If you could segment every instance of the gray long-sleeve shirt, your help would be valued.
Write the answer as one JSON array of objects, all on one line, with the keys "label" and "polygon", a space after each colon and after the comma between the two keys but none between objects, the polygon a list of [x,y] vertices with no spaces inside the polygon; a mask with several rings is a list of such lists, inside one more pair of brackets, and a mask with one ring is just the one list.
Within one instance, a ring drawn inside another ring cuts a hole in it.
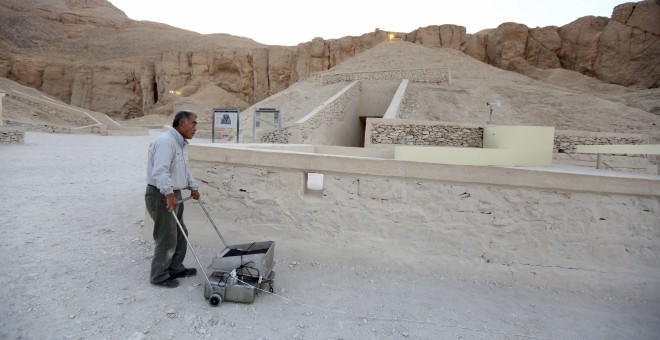
[{"label": "gray long-sleeve shirt", "polygon": [[168,131],[162,134],[151,144],[149,148],[147,170],[147,183],[158,188],[161,193],[165,195],[173,193],[173,190],[187,189],[198,190],[199,186],[188,169],[188,154],[187,145],[188,143],[176,129],[170,128]]}]

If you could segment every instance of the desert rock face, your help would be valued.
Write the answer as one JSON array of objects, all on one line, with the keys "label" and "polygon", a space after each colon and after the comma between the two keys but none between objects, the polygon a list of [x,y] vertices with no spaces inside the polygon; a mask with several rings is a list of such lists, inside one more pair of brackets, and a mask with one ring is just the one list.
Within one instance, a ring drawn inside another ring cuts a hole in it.
[{"label": "desert rock face", "polygon": [[[263,45],[250,40],[222,34],[202,35],[160,24],[130,20],[123,12],[104,0],[86,0],[33,1],[3,0],[0,6],[0,76],[40,90],[71,104],[122,118],[130,118],[152,113],[169,113],[177,101],[171,96],[186,97],[191,96],[208,84],[221,89],[223,96],[215,99],[214,106],[236,106],[243,109],[319,72],[325,71],[389,39],[389,33],[378,29],[362,36],[328,40],[317,38],[294,47]],[[479,60],[504,69],[528,74],[537,69],[562,68],[575,71],[615,84],[645,88],[654,88],[660,86],[660,5],[658,1],[643,1],[619,5],[615,8],[611,19],[600,17],[582,17],[562,27],[529,28],[522,24],[504,23],[497,28],[467,35],[464,27],[455,25],[428,26],[403,35],[404,40],[432,47],[452,48],[463,52]]]},{"label": "desert rock face", "polygon": [[490,64],[505,69],[511,69],[510,64],[516,62],[517,60],[524,59],[525,55],[526,45],[529,32],[528,28],[524,25],[513,23],[505,23],[501,25],[488,36],[486,48],[487,56]]},{"label": "desert rock face", "polygon": [[559,29],[559,34],[561,38],[561,52],[559,56],[563,67],[567,69],[572,70],[588,75],[593,76],[594,72],[593,67],[599,51],[599,38],[609,21],[607,18],[599,17],[583,17]]},{"label": "desert rock face", "polygon": [[[607,82],[625,85],[637,85],[648,88],[660,86],[660,63],[658,62],[660,55],[660,1],[646,1],[637,3],[628,3],[617,6],[613,12],[612,18],[603,31],[600,40],[599,52],[595,59],[594,71],[596,77]],[[643,76],[639,78],[634,77],[635,73]]]}]

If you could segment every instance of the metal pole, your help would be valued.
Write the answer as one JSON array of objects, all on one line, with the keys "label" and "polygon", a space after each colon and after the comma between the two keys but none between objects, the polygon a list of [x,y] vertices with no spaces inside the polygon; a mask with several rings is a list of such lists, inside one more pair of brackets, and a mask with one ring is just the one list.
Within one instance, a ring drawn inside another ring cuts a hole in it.
[{"label": "metal pole", "polygon": [[172,211],[172,214],[176,222],[186,241],[198,264],[203,274],[205,279],[209,285],[209,286],[212,290],[213,285],[211,284],[209,279],[201,264],[201,263],[194,250],[179,220],[176,215],[176,211]]},{"label": "metal pole", "polygon": [[214,143],[215,131],[215,117],[216,113],[214,109],[212,116],[212,143]]},{"label": "metal pole", "polygon": [[205,206],[206,205],[202,204],[201,200],[198,200],[199,205],[200,205],[204,212],[207,216],[213,227],[222,241],[226,248],[228,245],[223,237],[220,232],[218,228],[211,217],[209,212]]},{"label": "metal pole", "polygon": [[282,116],[280,111],[277,111],[278,117],[278,141],[280,145],[282,142],[282,135],[281,122],[281,118]]},{"label": "metal pole", "polygon": [[240,127],[240,113],[241,112],[237,111],[236,124],[237,124],[236,137],[236,141],[237,145],[239,143]]},{"label": "metal pole", "polygon": [[256,108],[253,112],[253,116],[252,133],[252,142],[255,143],[256,143],[256,127],[257,111]]}]

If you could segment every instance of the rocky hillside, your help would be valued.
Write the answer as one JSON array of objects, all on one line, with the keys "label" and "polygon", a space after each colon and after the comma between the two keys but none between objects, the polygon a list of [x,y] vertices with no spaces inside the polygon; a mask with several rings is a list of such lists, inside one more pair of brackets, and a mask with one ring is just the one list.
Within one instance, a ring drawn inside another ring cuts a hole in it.
[{"label": "rocky hillside", "polygon": [[[377,30],[360,36],[329,40],[317,39],[294,46],[266,46],[249,39],[223,34],[203,35],[157,23],[132,20],[106,0],[0,0],[0,76],[41,91],[70,104],[121,118],[132,118],[154,113],[169,114],[178,106],[206,101],[204,107],[236,107],[242,110],[319,72],[325,71],[389,39],[389,34],[394,33],[402,40],[434,48],[453,48],[485,63],[539,79],[548,77],[546,70],[561,68],[573,71],[611,83],[640,89],[660,87],[660,1],[645,1],[623,4],[613,9],[612,18],[584,17],[562,27],[529,28],[521,24],[505,23],[496,28],[468,35],[464,27],[447,24],[422,28],[408,33]],[[648,112],[658,112],[658,104],[644,106]]]}]

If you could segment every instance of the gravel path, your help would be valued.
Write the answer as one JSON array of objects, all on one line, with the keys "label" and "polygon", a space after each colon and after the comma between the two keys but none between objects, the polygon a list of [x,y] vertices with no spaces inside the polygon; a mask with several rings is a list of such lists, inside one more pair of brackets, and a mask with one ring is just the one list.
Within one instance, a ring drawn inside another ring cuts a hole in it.
[{"label": "gravel path", "polygon": [[[0,240],[0,339],[414,339],[657,339],[660,332],[660,301],[640,301],[519,286],[503,286],[493,282],[466,282],[439,277],[390,272],[372,268],[338,267],[292,259],[276,258],[276,295],[261,293],[253,304],[224,303],[213,308],[203,299],[202,276],[181,279],[182,285],[174,290],[149,285],[148,276],[153,243],[140,237],[144,214],[144,174],[147,146],[157,135],[126,137],[105,137],[93,135],[63,135],[27,132],[24,145],[0,145],[0,179],[6,196],[0,210],[2,233]],[[203,264],[208,264],[217,249],[195,248]],[[185,264],[198,267],[191,253]]]}]

